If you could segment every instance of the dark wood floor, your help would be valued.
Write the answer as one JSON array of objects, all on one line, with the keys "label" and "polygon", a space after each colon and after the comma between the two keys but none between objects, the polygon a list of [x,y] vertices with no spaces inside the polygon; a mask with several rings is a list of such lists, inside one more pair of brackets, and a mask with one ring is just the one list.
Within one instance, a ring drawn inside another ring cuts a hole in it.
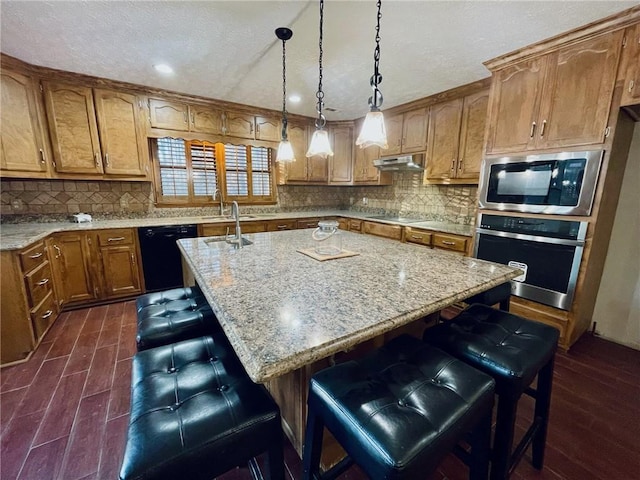
[{"label": "dark wood floor", "polygon": [[[24,364],[3,369],[0,373],[1,450],[0,477],[4,480],[17,479],[109,479],[116,480],[124,446],[128,418],[131,356],[135,353],[135,309],[133,301],[67,312],[61,315],[31,359]],[[640,479],[640,352],[586,335],[573,348],[569,354],[559,353],[556,364],[551,417],[545,467],[541,473],[530,467],[528,456],[523,459],[512,477],[516,480],[529,479],[623,480]],[[466,479],[466,468],[454,457],[450,455],[430,479]],[[301,462],[289,444],[286,450],[287,469],[292,479],[301,479]],[[532,411],[532,400],[521,400],[519,430],[524,431],[524,417]],[[243,480],[249,478],[247,469],[238,469],[225,475],[224,480]],[[345,479],[361,479],[363,474],[355,468],[343,475]]]}]

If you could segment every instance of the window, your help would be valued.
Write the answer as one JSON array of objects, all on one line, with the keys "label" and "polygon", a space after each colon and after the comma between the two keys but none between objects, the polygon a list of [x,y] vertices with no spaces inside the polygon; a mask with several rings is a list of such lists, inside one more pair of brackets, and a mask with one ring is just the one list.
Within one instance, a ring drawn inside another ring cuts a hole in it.
[{"label": "window", "polygon": [[223,193],[223,198],[227,201],[236,200],[243,203],[275,203],[274,180],[272,149],[264,147],[225,144],[169,138],[154,139],[154,163],[155,163],[157,203],[173,205],[201,205],[213,203],[213,195],[219,188]]}]

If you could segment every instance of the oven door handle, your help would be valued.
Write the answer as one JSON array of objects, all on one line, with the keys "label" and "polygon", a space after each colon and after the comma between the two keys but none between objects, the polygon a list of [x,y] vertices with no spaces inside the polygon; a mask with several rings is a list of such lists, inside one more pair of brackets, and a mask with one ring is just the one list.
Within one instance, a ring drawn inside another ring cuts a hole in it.
[{"label": "oven door handle", "polygon": [[484,234],[488,235],[521,240],[525,240],[544,243],[563,245],[581,247],[585,245],[585,240],[575,240],[555,238],[548,237],[514,233],[510,232],[498,231],[480,228],[476,228],[476,234]]}]

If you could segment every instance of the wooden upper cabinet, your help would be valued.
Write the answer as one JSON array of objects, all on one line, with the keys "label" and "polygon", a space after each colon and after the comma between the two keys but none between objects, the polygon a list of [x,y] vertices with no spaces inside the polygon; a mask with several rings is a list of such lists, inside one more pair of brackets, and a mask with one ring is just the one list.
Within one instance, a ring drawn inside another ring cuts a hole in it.
[{"label": "wooden upper cabinet", "polygon": [[56,171],[63,173],[98,174],[103,174],[102,158],[92,92],[90,88],[53,82],[43,82],[47,115],[53,150]]},{"label": "wooden upper cabinet", "polygon": [[149,120],[152,128],[183,131],[189,131],[189,106],[185,103],[167,101],[160,99],[148,98],[149,114]]},{"label": "wooden upper cabinet", "polygon": [[2,129],[0,133],[0,169],[4,171],[25,172],[47,172],[46,152],[44,132],[37,106],[36,82],[30,77],[3,69],[0,76],[1,104],[1,121]]},{"label": "wooden upper cabinet", "polygon": [[431,182],[450,179],[467,180],[471,183],[476,183],[479,178],[480,167],[482,159],[488,99],[489,93],[487,89],[477,93],[431,106],[429,120],[429,130],[426,162],[425,179]]},{"label": "wooden upper cabinet", "polygon": [[189,105],[189,109],[190,131],[212,134],[223,134],[223,112],[207,106],[197,105]]},{"label": "wooden upper cabinet", "polygon": [[627,28],[624,33],[624,38],[621,62],[620,74],[619,76],[623,81],[624,88],[622,93],[621,106],[637,105],[640,104],[640,22]]},{"label": "wooden upper cabinet", "polygon": [[489,90],[485,90],[465,97],[464,100],[460,132],[458,162],[456,178],[463,179],[471,179],[478,180],[479,178],[484,149],[485,129],[486,125],[489,96]]},{"label": "wooden upper cabinet", "polygon": [[385,127],[387,131],[387,136],[389,148],[381,152],[381,155],[386,156],[394,155],[404,153],[412,153],[425,151],[427,143],[428,108],[425,107],[389,117],[385,119]]},{"label": "wooden upper cabinet", "polygon": [[566,46],[545,55],[525,60],[498,70],[494,71],[489,114],[489,130],[487,136],[487,153],[492,154],[561,148],[597,144],[604,141],[620,52],[623,32],[619,30],[598,35]]},{"label": "wooden upper cabinet", "polygon": [[402,153],[412,153],[426,150],[427,138],[428,110],[426,107],[404,113],[403,118],[403,128],[402,149]]},{"label": "wooden upper cabinet", "polygon": [[279,142],[281,138],[281,130],[280,121],[278,117],[259,116],[255,116],[255,137],[257,140],[261,140]]},{"label": "wooden upper cabinet", "polygon": [[619,30],[592,38],[561,49],[549,55],[548,69],[542,94],[536,142],[536,148],[541,149],[603,143],[604,141],[615,82],[622,41],[623,31]]},{"label": "wooden upper cabinet", "polygon": [[543,83],[545,68],[547,59],[539,57],[520,62],[497,71],[493,75],[490,100],[487,141],[487,154],[526,151],[533,137]]},{"label": "wooden upper cabinet", "polygon": [[255,120],[254,116],[235,112],[229,112],[229,111],[225,113],[224,126],[225,124],[225,134],[231,136],[243,138],[254,139],[255,137]]},{"label": "wooden upper cabinet", "polygon": [[353,138],[353,128],[348,126],[342,127],[335,127],[331,129],[331,136],[333,139],[333,146],[334,156],[329,158],[329,183],[344,183],[349,184],[352,180],[353,154],[354,141]]},{"label": "wooden upper cabinet", "polygon": [[112,91],[96,89],[94,93],[94,97],[103,157],[103,165],[105,174],[126,175],[146,175],[145,169],[147,162],[146,138],[142,131],[140,110],[141,102],[135,95]]},{"label": "wooden upper cabinet", "polygon": [[293,150],[296,161],[286,163],[286,182],[302,182],[307,180],[307,157],[305,156],[307,148],[307,129],[306,125],[299,125],[289,123],[287,129],[287,135]]},{"label": "wooden upper cabinet", "polygon": [[307,177],[307,181],[311,182],[315,182],[319,183],[328,181],[328,164],[329,160],[325,158],[318,156],[308,157]]},{"label": "wooden upper cabinet", "polygon": [[427,147],[425,178],[430,179],[454,178],[457,171],[460,127],[462,116],[463,99],[459,98],[431,106],[429,117],[428,138],[428,149]]}]

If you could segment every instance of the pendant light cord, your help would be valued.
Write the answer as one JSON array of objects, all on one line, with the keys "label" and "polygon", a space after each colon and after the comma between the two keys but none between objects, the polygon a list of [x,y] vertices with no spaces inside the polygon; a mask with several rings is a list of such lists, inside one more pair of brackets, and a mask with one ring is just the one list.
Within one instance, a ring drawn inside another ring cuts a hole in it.
[{"label": "pendant light cord", "polygon": [[283,89],[283,95],[282,118],[282,135],[281,137],[283,141],[287,141],[287,126],[288,124],[286,108],[286,53],[286,48],[285,46],[286,42],[283,38],[282,43],[282,67]]},{"label": "pendant light cord", "polygon": [[374,51],[374,72],[370,80],[370,84],[373,90],[373,94],[368,101],[369,105],[372,110],[378,110],[382,106],[383,98],[382,94],[378,87],[378,86],[382,81],[382,76],[379,72],[380,48],[380,37],[379,33],[380,31],[381,9],[381,0],[377,0],[377,13],[376,36],[375,38],[376,44]]},{"label": "pendant light cord", "polygon": [[316,129],[322,129],[326,123],[326,119],[322,112],[324,104],[324,93],[322,90],[322,81],[323,77],[322,70],[323,49],[322,45],[323,39],[323,19],[324,1],[320,0],[320,13],[319,36],[319,79],[318,90],[316,94],[317,100],[317,106],[316,106],[318,117],[315,122]]}]

